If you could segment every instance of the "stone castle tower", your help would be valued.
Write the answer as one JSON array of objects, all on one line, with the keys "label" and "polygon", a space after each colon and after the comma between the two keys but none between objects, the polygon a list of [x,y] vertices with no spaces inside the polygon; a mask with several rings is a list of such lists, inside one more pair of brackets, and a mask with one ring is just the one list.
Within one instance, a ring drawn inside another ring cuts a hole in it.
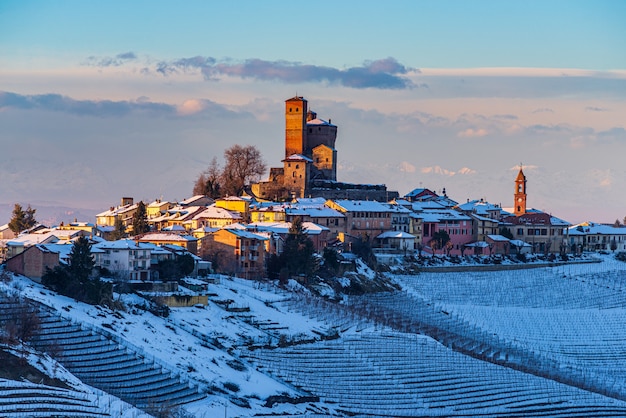
[{"label": "stone castle tower", "polygon": [[520,164],[520,169],[515,181],[514,206],[514,216],[520,216],[526,214],[526,206],[527,198],[526,185],[527,181],[525,176],[522,170],[522,166]]},{"label": "stone castle tower", "polygon": [[292,195],[302,197],[308,194],[312,181],[316,179],[321,180],[336,181],[337,175],[337,153],[335,149],[335,144],[337,133],[337,127],[326,121],[317,118],[317,114],[309,110],[307,100],[300,96],[296,96],[285,101],[285,159],[283,160],[284,186]]},{"label": "stone castle tower", "polygon": [[273,200],[285,200],[296,197],[316,197],[387,201],[398,196],[398,192],[388,192],[385,185],[357,184],[342,183],[337,181],[337,153],[335,146],[337,135],[337,126],[332,124],[330,119],[326,121],[318,118],[316,113],[309,109],[307,100],[300,96],[295,96],[285,101],[285,154],[282,167],[270,168],[268,180],[250,185],[250,193],[258,199]]}]

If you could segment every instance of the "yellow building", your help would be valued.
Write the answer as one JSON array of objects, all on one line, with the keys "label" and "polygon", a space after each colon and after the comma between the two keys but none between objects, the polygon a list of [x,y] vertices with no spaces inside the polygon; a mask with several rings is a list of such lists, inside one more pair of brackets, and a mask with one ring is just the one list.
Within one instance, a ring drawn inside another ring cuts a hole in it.
[{"label": "yellow building", "polygon": [[250,219],[250,204],[249,200],[234,196],[229,197],[221,198],[215,201],[215,206],[221,208],[231,211],[238,212],[242,217],[242,221],[247,223]]},{"label": "yellow building", "polygon": [[146,210],[147,218],[153,218],[158,217],[166,213],[170,209],[175,206],[173,203],[166,201],[162,201],[158,199],[146,206]]}]

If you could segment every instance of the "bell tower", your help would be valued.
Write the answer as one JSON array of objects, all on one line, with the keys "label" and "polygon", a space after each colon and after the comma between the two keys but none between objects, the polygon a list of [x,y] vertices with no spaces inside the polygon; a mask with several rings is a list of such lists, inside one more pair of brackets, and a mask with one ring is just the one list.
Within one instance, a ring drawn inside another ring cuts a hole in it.
[{"label": "bell tower", "polygon": [[515,181],[514,206],[514,216],[520,216],[526,214],[526,204],[527,198],[526,185],[527,181],[525,176],[522,170],[522,166],[520,163],[520,169]]},{"label": "bell tower", "polygon": [[285,158],[288,158],[294,154],[303,154],[307,148],[307,132],[306,128],[308,108],[307,100],[300,96],[296,96],[285,101]]}]

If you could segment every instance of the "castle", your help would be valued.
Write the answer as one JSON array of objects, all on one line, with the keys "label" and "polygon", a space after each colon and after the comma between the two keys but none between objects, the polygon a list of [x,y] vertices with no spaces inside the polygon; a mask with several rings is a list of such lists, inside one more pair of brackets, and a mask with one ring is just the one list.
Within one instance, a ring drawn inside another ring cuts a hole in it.
[{"label": "castle", "polygon": [[335,146],[337,135],[337,126],[330,122],[318,118],[316,113],[308,109],[308,101],[299,95],[285,101],[285,157],[282,161],[283,167],[271,168],[268,180],[251,185],[251,194],[261,200],[283,200],[306,197],[322,197],[329,199],[373,200],[386,201],[398,197],[398,192],[391,192],[383,185],[350,184],[337,181],[337,153]]}]

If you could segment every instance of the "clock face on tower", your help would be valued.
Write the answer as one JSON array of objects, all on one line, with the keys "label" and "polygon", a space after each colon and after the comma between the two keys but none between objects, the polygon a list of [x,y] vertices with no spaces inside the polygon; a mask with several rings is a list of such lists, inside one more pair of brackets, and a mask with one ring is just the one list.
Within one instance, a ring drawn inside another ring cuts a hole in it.
[{"label": "clock face on tower", "polygon": [[520,197],[518,198],[518,202],[522,202],[523,199]]}]

